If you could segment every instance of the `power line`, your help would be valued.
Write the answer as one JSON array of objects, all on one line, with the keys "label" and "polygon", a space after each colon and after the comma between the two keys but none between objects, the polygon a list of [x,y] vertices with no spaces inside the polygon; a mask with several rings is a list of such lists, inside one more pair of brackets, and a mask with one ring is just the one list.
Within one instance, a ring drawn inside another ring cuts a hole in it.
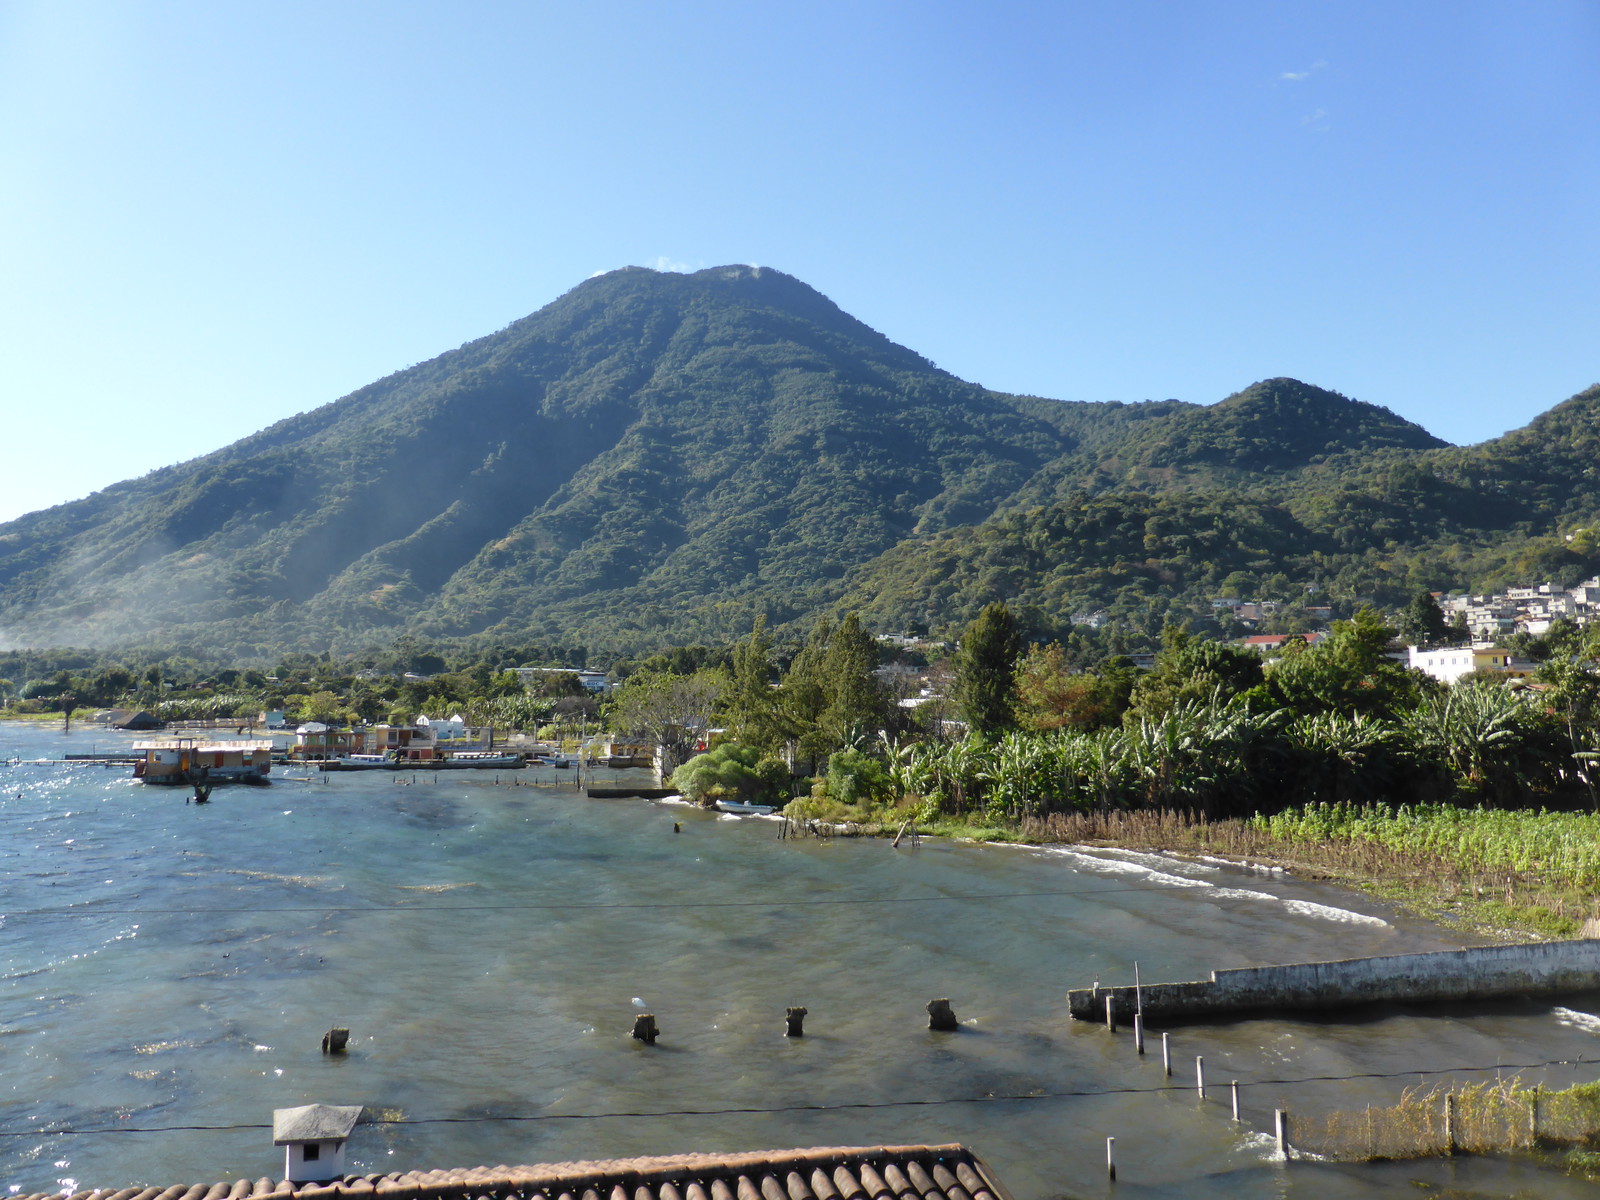
[{"label": "power line", "polygon": [[[435,1117],[377,1117],[362,1121],[368,1125],[405,1126],[456,1124],[487,1124],[752,1115],[873,1110],[910,1107],[940,1107],[994,1103],[1015,1103],[1114,1096],[1193,1092],[1192,1086],[1169,1083],[1151,1087],[1094,1088],[1059,1091],[1039,1091],[964,1097],[743,1106],[708,1109],[641,1110],[597,1113],[546,1113]],[[1239,1081],[1241,1087],[1278,1086],[1508,1071],[1518,1071],[1593,1064],[1598,1061],[1582,1057],[1526,1063],[1512,1063],[1246,1080]],[[234,1123],[211,1125],[126,1126],[0,1131],[0,1137],[39,1137],[186,1132],[221,1132],[271,1129],[270,1123]]]},{"label": "power line", "polygon": [[884,905],[1070,897],[1079,896],[1092,897],[1122,893],[1159,893],[1160,886],[1120,886],[1112,887],[1020,892],[957,894],[893,897],[854,897],[711,901],[565,902],[428,905],[402,903],[355,905],[325,904],[258,907],[123,907],[43,908],[0,912],[0,918],[39,916],[99,916],[192,915],[329,912],[352,913],[392,911],[422,913],[509,911],[570,911],[670,909],[733,909]]}]

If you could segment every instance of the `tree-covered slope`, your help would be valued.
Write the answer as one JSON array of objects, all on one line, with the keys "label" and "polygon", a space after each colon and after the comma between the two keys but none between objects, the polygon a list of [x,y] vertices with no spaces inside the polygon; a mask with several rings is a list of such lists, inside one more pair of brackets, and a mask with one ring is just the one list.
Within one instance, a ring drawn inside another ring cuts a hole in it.
[{"label": "tree-covered slope", "polygon": [[[730,266],[684,275],[629,268],[592,279],[513,325],[209,454],[0,527],[0,637],[19,644],[108,644],[156,637],[232,647],[341,644],[408,631],[427,636],[536,636],[629,650],[738,634],[758,612],[781,625],[848,601],[894,621],[955,622],[997,595],[1027,595],[1059,616],[1085,605],[1185,602],[1228,579],[1316,576],[1370,587],[1447,564],[1457,575],[1583,557],[1564,527],[1594,514],[1595,395],[1579,396],[1518,433],[1480,447],[1451,448],[1388,411],[1292,380],[1268,379],[1208,408],[1171,400],[1137,405],[1068,403],[995,393],[942,372],[781,271]],[[1523,559],[1493,559],[1514,533]]]},{"label": "tree-covered slope", "polygon": [[[1422,589],[1475,589],[1550,580],[1572,583],[1600,571],[1600,388],[1587,389],[1520,430],[1474,447],[1448,447],[1371,405],[1319,403],[1324,424],[1299,440],[1300,462],[1281,472],[1262,464],[1221,486],[1202,479],[1219,446],[1243,447],[1240,428],[1225,423],[1231,405],[1289,391],[1303,397],[1317,390],[1279,379],[1248,390],[1194,419],[1188,411],[1152,420],[1122,444],[1121,458],[1175,463],[1161,490],[1079,489],[1044,504],[898,546],[852,573],[841,603],[886,626],[967,620],[998,595],[1037,612],[1050,624],[1102,609],[1120,622],[1150,631],[1167,618],[1206,613],[1207,599],[1227,593],[1291,600],[1312,588],[1326,595],[1401,604]],[[1175,424],[1207,435],[1182,445],[1160,426]],[[1364,452],[1339,448],[1343,439],[1366,444]],[[1248,452],[1269,456],[1271,441]]]},{"label": "tree-covered slope", "polygon": [[553,608],[572,626],[614,607],[648,629],[674,624],[683,606],[749,594],[791,611],[813,606],[850,567],[912,534],[987,517],[1046,463],[1072,447],[1072,432],[1021,403],[951,377],[847,315],[814,290],[780,272],[735,266],[686,276],[631,269],[596,278],[513,326],[206,456],[0,528],[0,619],[12,640],[108,641],[181,626],[268,638],[301,629],[322,637],[409,625],[451,634],[547,621]]}]

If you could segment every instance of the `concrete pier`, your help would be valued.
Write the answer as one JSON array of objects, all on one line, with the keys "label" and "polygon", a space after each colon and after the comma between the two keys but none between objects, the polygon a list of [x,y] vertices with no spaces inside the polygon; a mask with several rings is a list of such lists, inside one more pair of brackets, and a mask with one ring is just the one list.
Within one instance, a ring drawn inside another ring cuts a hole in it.
[{"label": "concrete pier", "polygon": [[1073,989],[1068,994],[1070,1014],[1079,1020],[1104,1020],[1108,995],[1118,1010],[1130,1013],[1141,998],[1146,1021],[1169,1022],[1270,1010],[1331,1009],[1381,1003],[1420,1003],[1530,996],[1556,996],[1600,988],[1600,938],[1477,947],[1461,950],[1217,970],[1208,981],[1148,984],[1132,986]]}]

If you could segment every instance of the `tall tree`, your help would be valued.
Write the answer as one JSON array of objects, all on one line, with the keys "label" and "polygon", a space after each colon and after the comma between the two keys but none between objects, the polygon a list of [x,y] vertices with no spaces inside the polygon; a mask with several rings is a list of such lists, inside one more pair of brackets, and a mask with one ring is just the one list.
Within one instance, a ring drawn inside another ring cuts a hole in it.
[{"label": "tall tree", "polygon": [[611,715],[613,725],[625,734],[642,738],[660,748],[663,773],[669,772],[688,759],[699,739],[709,730],[713,713],[726,684],[726,673],[716,669],[702,669],[690,675],[678,675],[650,672],[635,673],[617,693]]},{"label": "tall tree", "polygon": [[766,628],[766,617],[757,616],[750,634],[733,648],[729,684],[723,699],[725,720],[735,739],[744,744],[762,750],[776,749],[782,743],[785,726],[778,704],[778,695],[773,686],[772,639]]},{"label": "tall tree", "polygon": [[1433,595],[1427,591],[1421,591],[1401,611],[1398,622],[1400,638],[1408,644],[1420,646],[1434,645],[1449,640],[1450,627],[1444,614]]},{"label": "tall tree", "polygon": [[890,702],[888,694],[875,674],[879,662],[876,640],[862,626],[853,612],[835,627],[825,617],[816,624],[805,647],[795,657],[783,682],[781,704],[788,735],[794,738],[799,757],[813,766],[838,749],[866,742],[887,724]]},{"label": "tall tree", "polygon": [[1157,717],[1187,701],[1207,701],[1214,697],[1224,700],[1261,684],[1264,678],[1260,656],[1253,651],[1194,636],[1183,626],[1167,625],[1162,632],[1163,647],[1157,656],[1154,670],[1138,679],[1132,689],[1128,720],[1144,717]]},{"label": "tall tree", "polygon": [[861,624],[858,616],[852,612],[845,617],[830,639],[824,662],[828,702],[820,717],[819,726],[831,745],[829,750],[861,745],[883,728],[888,716],[888,693],[876,673],[879,665],[877,640]]},{"label": "tall tree", "polygon": [[1014,619],[1003,601],[987,605],[963,633],[956,657],[955,697],[958,707],[971,730],[987,736],[1000,732],[1015,725],[1017,660],[1023,646]]}]

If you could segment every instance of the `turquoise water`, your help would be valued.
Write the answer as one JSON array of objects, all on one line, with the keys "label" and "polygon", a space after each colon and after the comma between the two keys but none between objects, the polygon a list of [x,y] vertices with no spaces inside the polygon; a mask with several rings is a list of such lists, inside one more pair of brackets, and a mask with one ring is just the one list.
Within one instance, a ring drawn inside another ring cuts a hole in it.
[{"label": "turquoise water", "polygon": [[[1596,1018],[1536,1007],[1446,1016],[1384,1013],[1356,1022],[1253,1021],[1176,1030],[1177,1082],[1192,1083],[1194,1055],[1205,1055],[1211,1099],[1161,1088],[1160,1056],[1065,1017],[1064,990],[1091,982],[1199,978],[1215,967],[1451,947],[1451,936],[1339,891],[1215,866],[1183,867],[1158,858],[927,842],[897,851],[877,840],[778,841],[775,823],[637,801],[593,801],[532,783],[556,774],[332,775],[217,791],[208,806],[131,782],[123,769],[24,763],[0,771],[0,1180],[21,1191],[279,1176],[283,1160],[268,1131],[273,1109],[313,1102],[365,1105],[405,1121],[358,1127],[348,1154],[352,1172],[806,1145],[962,1141],[980,1151],[1020,1198],[1104,1193],[1104,1138],[1117,1137],[1121,1194],[1212,1196],[1362,1196],[1419,1182],[1554,1197],[1587,1194],[1555,1172],[1479,1159],[1362,1169],[1274,1165],[1262,1138],[1274,1108],[1390,1102],[1411,1079],[1246,1087],[1246,1129],[1230,1125],[1225,1082],[1597,1056]],[[47,759],[132,739],[0,725],[0,758]],[[927,1031],[924,1005],[948,996],[964,1028],[950,1036]],[[663,1038],[648,1048],[627,1036],[638,1012],[654,1013]],[[334,1024],[352,1029],[350,1054],[324,1058],[319,1039]],[[809,1007],[804,1039],[782,1037],[787,1005]],[[1600,1075],[1593,1066],[1550,1071],[1556,1085]],[[1100,1093],[1059,1098],[987,1100],[1058,1092]]]}]

